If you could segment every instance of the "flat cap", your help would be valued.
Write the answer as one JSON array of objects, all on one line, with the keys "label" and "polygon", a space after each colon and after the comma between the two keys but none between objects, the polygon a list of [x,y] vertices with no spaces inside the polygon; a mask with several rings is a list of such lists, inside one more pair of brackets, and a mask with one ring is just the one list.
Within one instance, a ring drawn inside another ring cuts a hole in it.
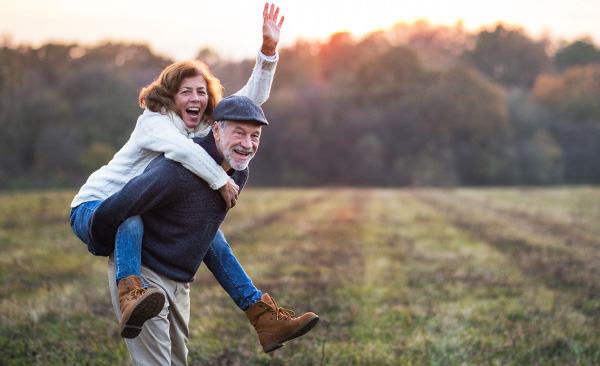
[{"label": "flat cap", "polygon": [[232,95],[223,99],[218,103],[213,112],[213,121],[242,121],[255,122],[262,125],[268,125],[268,122],[261,107],[256,104],[250,99],[248,97]]}]

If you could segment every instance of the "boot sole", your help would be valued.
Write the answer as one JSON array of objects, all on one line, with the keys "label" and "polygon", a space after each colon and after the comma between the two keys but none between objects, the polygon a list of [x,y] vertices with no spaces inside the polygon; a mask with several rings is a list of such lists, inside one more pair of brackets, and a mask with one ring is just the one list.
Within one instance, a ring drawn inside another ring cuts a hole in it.
[{"label": "boot sole", "polygon": [[309,332],[318,323],[319,319],[318,315],[314,315],[314,316],[310,318],[293,332],[286,336],[262,348],[265,353],[269,353],[278,349],[284,346],[284,342],[297,338]]},{"label": "boot sole", "polygon": [[121,336],[124,338],[134,338],[138,336],[142,329],[143,323],[159,314],[162,310],[165,302],[165,298],[163,293],[158,291],[149,293],[138,302],[132,311],[130,316],[121,329]]}]

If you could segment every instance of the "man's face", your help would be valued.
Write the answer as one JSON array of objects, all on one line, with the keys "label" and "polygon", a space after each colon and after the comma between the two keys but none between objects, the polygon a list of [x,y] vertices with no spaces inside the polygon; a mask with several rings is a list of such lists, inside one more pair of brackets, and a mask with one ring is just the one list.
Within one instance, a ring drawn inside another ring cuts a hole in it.
[{"label": "man's face", "polygon": [[223,130],[216,122],[213,131],[218,150],[224,158],[229,167],[239,171],[246,169],[250,161],[255,155],[259,145],[262,127],[262,125],[249,122],[228,121]]}]

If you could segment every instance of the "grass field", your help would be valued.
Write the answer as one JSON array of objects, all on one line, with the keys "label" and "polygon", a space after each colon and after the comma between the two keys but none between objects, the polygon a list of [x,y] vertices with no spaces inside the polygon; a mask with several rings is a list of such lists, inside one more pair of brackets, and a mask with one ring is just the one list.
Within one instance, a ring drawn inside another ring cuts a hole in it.
[{"label": "grass field", "polygon": [[[533,189],[247,189],[222,227],[236,255],[259,288],[273,296],[280,306],[319,313],[321,321],[313,331],[269,355],[263,354],[252,326],[203,266],[192,286],[192,313],[189,363],[195,365],[600,365],[600,186]],[[130,361],[113,312],[108,292],[105,258],[92,256],[71,232],[68,221],[70,202],[75,192],[0,193],[0,365],[127,365]]]}]

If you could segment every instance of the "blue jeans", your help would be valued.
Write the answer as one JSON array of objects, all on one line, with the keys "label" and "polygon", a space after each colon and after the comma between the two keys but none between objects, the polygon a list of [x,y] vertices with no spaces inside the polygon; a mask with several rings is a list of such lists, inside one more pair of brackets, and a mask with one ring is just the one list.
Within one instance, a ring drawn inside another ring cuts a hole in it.
[{"label": "blue jeans", "polygon": [[222,287],[228,294],[240,309],[244,311],[249,307],[261,299],[262,293],[254,285],[234,255],[221,230],[218,230],[208,251],[203,260],[205,264]]},{"label": "blue jeans", "polygon": [[[261,299],[262,293],[254,285],[234,255],[222,232],[219,230],[212,243],[204,259],[204,263],[213,274],[219,283],[240,309],[244,311],[253,304]],[[115,244],[114,255],[116,270],[116,282],[131,275],[141,276],[141,250],[143,234],[143,222],[139,216],[133,216],[122,223],[117,232]],[[90,251],[95,254],[90,245],[88,230],[91,217],[94,211],[102,201],[88,201],[72,209],[70,216],[71,227],[76,236],[83,242],[87,244]]]}]

